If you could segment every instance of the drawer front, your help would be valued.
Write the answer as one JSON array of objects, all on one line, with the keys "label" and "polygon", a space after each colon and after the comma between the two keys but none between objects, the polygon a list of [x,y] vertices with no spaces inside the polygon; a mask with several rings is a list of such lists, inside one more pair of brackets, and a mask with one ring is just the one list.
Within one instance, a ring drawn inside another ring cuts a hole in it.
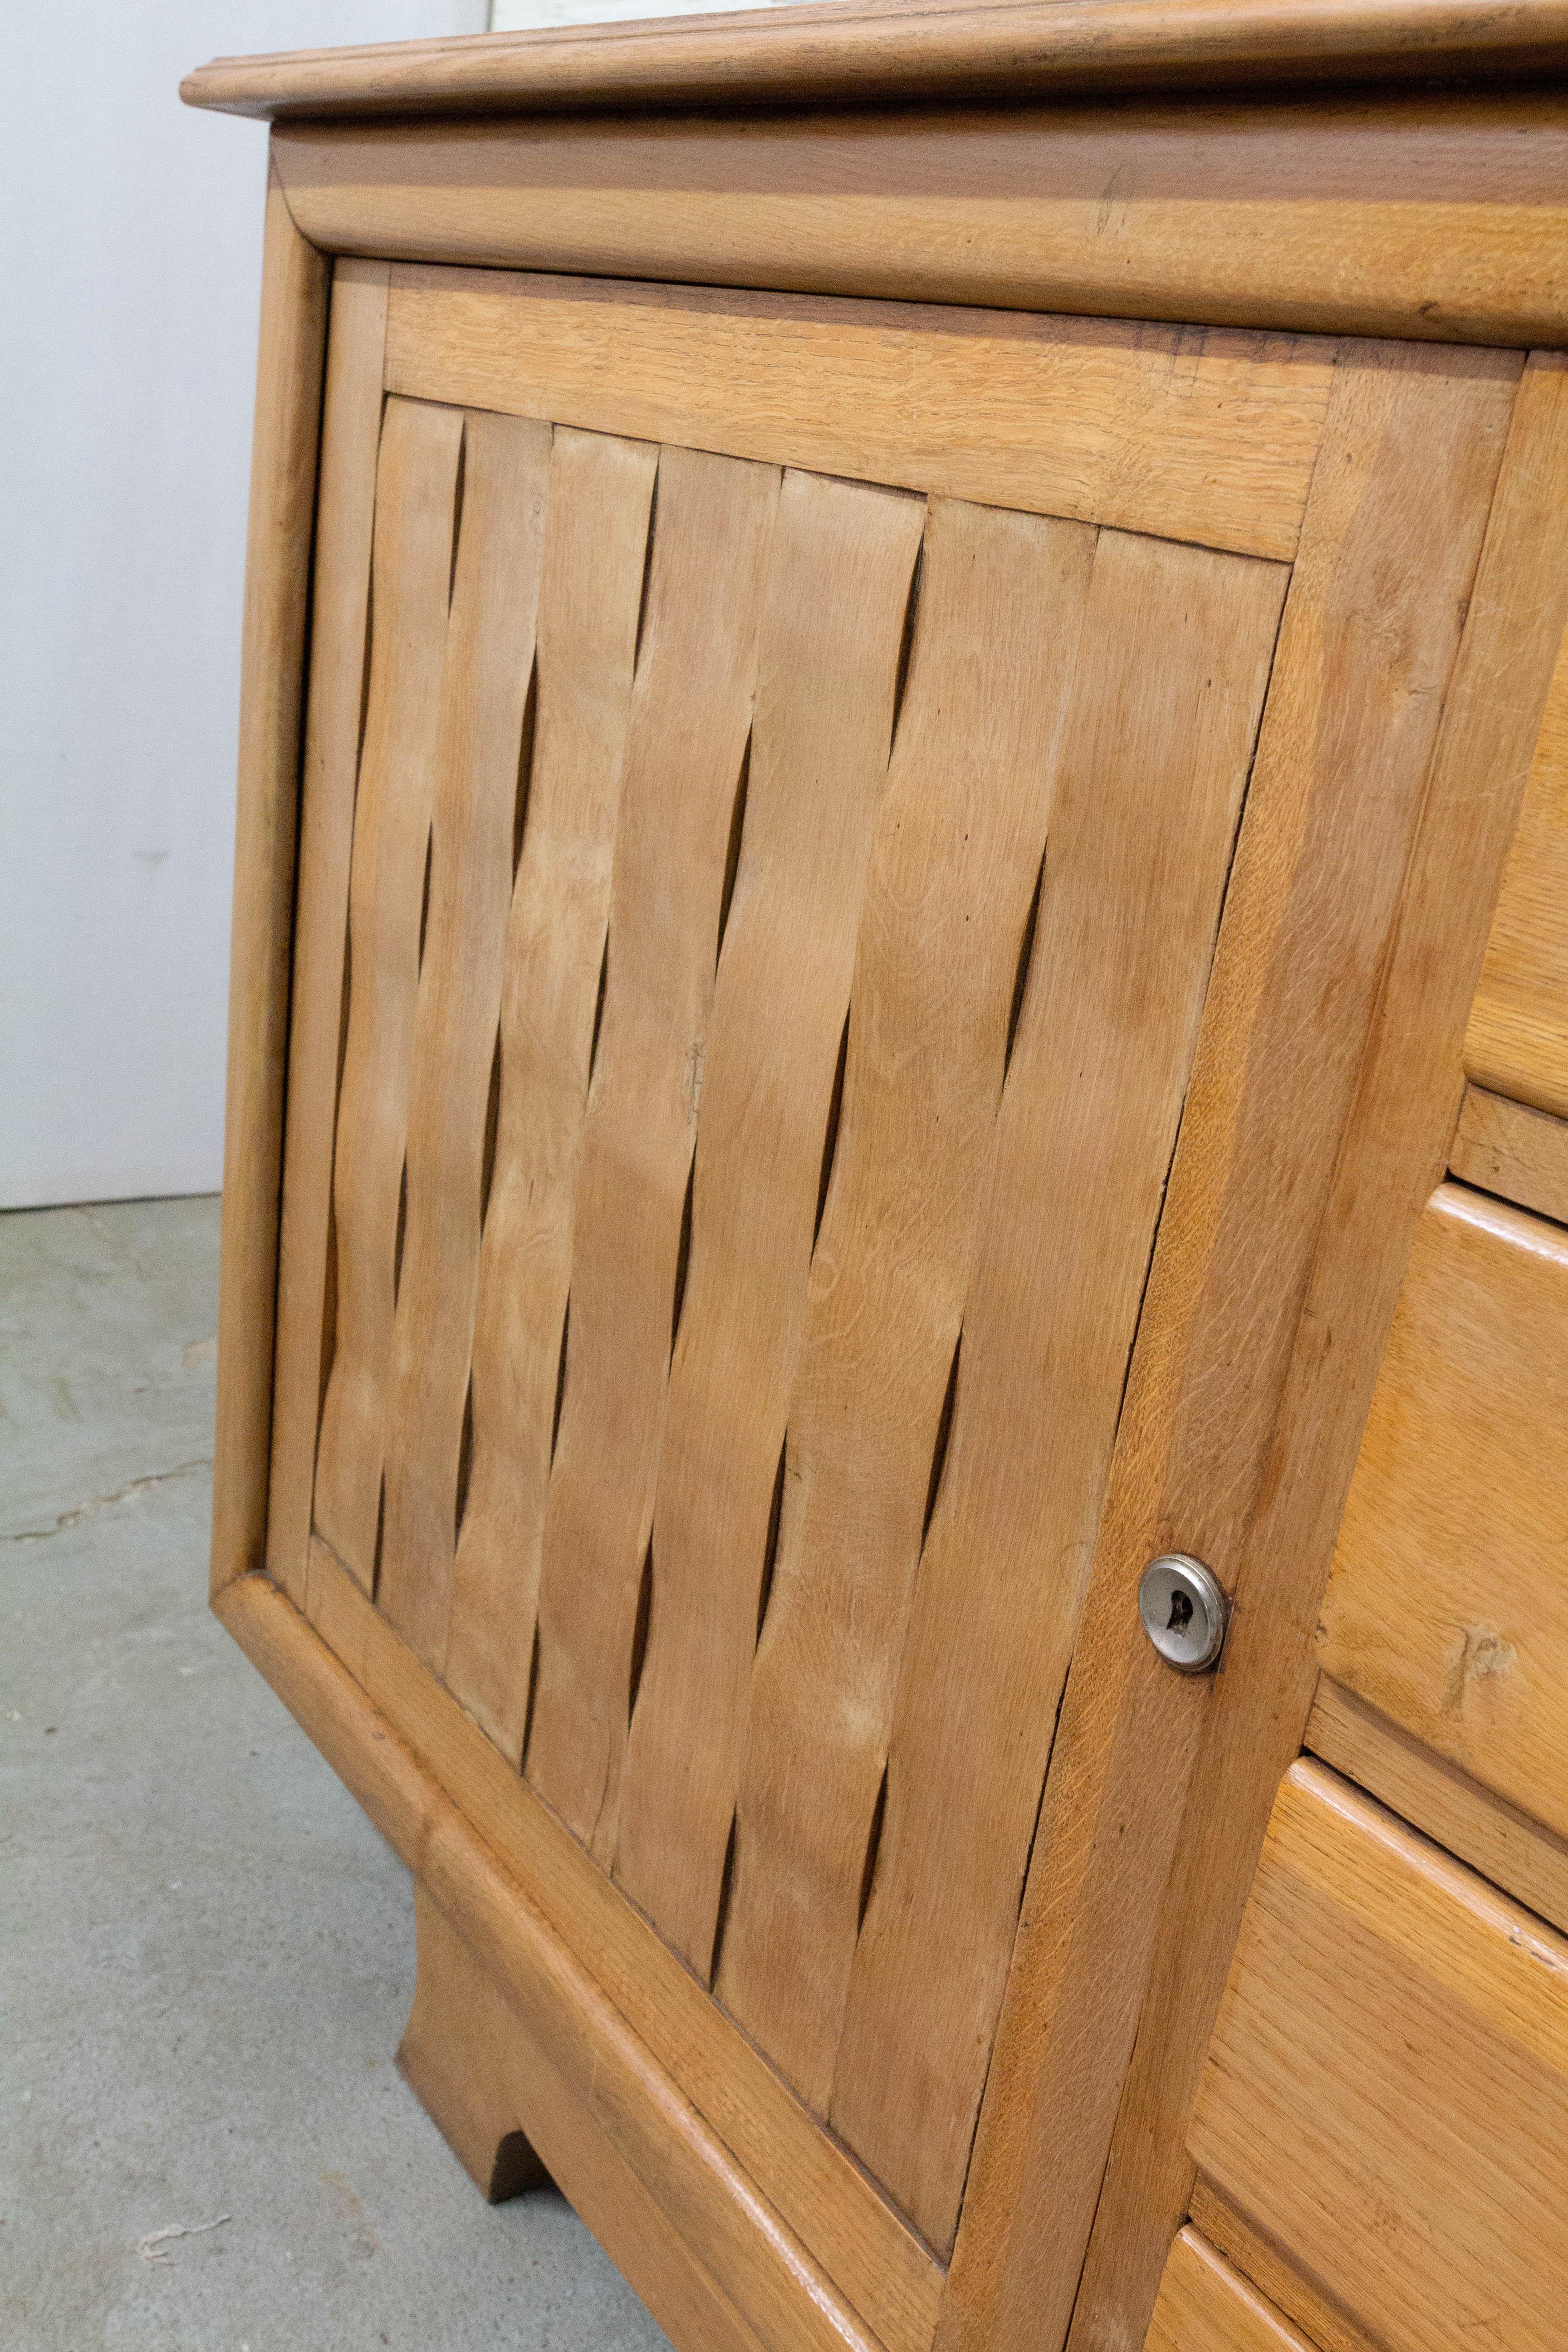
[{"label": "drawer front", "polygon": [[1563,640],[1468,1026],[1465,1053],[1467,1070],[1477,1086],[1561,1117],[1568,1117],[1568,644]]},{"label": "drawer front", "polygon": [[1282,1783],[1205,2072],[1189,2146],[1205,2175],[1388,2352],[1471,2352],[1479,2342],[1533,2352],[1561,2346],[1568,2272],[1568,1943],[1319,1765],[1300,1762]]},{"label": "drawer front", "polygon": [[1568,1831],[1568,1236],[1556,1226],[1450,1183],[1433,1196],[1418,1233],[1338,1544],[1318,1643],[1324,1671],[1451,1762],[1559,1834]]}]

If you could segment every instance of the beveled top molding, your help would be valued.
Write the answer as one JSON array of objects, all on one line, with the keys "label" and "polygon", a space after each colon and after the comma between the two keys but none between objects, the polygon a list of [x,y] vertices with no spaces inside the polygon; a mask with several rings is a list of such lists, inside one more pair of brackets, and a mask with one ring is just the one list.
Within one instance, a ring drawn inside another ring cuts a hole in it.
[{"label": "beveled top molding", "polygon": [[982,5],[950,8],[901,0],[868,6],[824,5],[216,59],[185,79],[181,96],[192,106],[273,120],[749,105],[1182,92],[1310,83],[1568,76],[1568,0],[982,0]]}]

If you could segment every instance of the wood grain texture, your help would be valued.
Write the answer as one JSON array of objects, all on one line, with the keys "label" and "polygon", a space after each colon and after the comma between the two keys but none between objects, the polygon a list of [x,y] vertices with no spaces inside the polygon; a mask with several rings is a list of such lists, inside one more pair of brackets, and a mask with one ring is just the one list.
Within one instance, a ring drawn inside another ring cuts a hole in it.
[{"label": "wood grain texture", "polygon": [[1380,2348],[1338,2304],[1293,2263],[1201,2174],[1194,2183],[1190,2223],[1232,2266],[1302,2332],[1313,2352],[1380,2352]]},{"label": "wood grain texture", "polygon": [[522,2116],[552,2158],[551,2176],[664,2330],[689,2352],[765,2352],[759,2339],[710,2276],[609,2137],[589,2118],[510,2000],[503,1982],[480,1967],[460,1933],[416,1880],[418,1971],[414,2009],[397,2056],[401,2071],[466,2166],[481,2181],[497,2131],[520,2140]]},{"label": "wood grain texture", "polygon": [[811,1273],[794,1397],[773,1584],[756,1653],[737,1810],[732,1901],[716,1981],[723,2000],[816,2112],[826,2111],[857,1934],[860,1897],[945,1397],[952,1383],[982,1187],[1003,1080],[1020,946],[1046,845],[1058,735],[1070,697],[1095,537],[1083,527],[937,501],[928,516],[921,607],[889,779],[873,840],[853,986],[841,1124]]},{"label": "wood grain texture", "polygon": [[412,1051],[404,1240],[387,1381],[384,1528],[377,1602],[419,1654],[435,1664],[444,1657],[470,1370],[483,1215],[488,1097],[495,1067],[520,799],[526,793],[524,716],[533,669],[551,428],[525,420],[471,414],[464,421],[461,520],[454,568],[436,754],[425,930]]},{"label": "wood grain texture", "polygon": [[763,616],[742,843],[715,987],[694,1170],[689,1263],[673,1362],[652,1535],[653,1618],[627,1757],[616,1870],[618,1880],[704,1979],[709,1977],[735,1797],[775,1491],[805,1306],[826,1147],[872,835],[887,773],[906,608],[926,514],[919,499],[791,471],[784,476]]},{"label": "wood grain texture", "polygon": [[[1517,383],[1500,472],[1494,473],[1510,373],[1479,354],[1468,377],[1456,367],[1442,421],[1450,459],[1410,495],[1406,523],[1450,501],[1446,555],[1456,565],[1469,561],[1486,482],[1497,483],[1401,893],[1348,1127],[1334,1171],[1283,1399],[1284,1408],[1237,1583],[1238,1608],[1200,1773],[1201,1808],[1190,1822],[1166,1941],[1148,1992],[1149,2026],[1130,2079],[1081,2302],[1082,2342],[1153,2296],[1157,2245],[1151,2207],[1174,2225],[1191,2185],[1179,2138],[1194,2092],[1195,2058],[1223,1982],[1230,1937],[1243,1907],[1245,1858],[1259,1840],[1268,1780],[1304,1727],[1313,1687],[1310,1638],[1381,1354],[1421,1210],[1442,1165],[1460,1096],[1464,1022],[1568,609],[1568,381],[1560,357],[1531,357]],[[1427,645],[1436,654],[1449,627],[1439,606]],[[1154,2022],[1186,2016],[1181,2033]]]},{"label": "wood grain texture", "polygon": [[661,452],[644,638],[633,688],[612,892],[603,1021],[584,1125],[577,1187],[565,1386],[547,1506],[539,1600],[540,1657],[536,1705],[525,1766],[531,1782],[576,1833],[613,1855],[620,1773],[631,1707],[634,1651],[673,1339],[682,1225],[696,1129],[731,826],[752,716],[760,614],[780,478],[775,470],[681,449]]},{"label": "wood grain texture", "polygon": [[455,1559],[443,1673],[449,1686],[513,1763],[520,1762],[526,1728],[540,1565],[572,1254],[573,1202],[609,906],[611,874],[657,451],[650,446],[558,429],[552,440],[537,644],[534,736],[523,833],[507,936],[500,1020],[500,1080],[493,1173],[483,1237],[472,1356],[472,1473]]},{"label": "wood grain texture", "polygon": [[[1141,2339],[1188,2189],[1180,2142],[1192,2090],[1181,2069],[1202,2053],[1274,1784],[1310,1706],[1310,1625],[1411,1233],[1452,1129],[1458,1046],[1433,1076],[1425,1058],[1463,1016],[1487,914],[1480,859],[1500,859],[1511,814],[1485,772],[1430,814],[1440,852],[1471,871],[1425,882],[1422,917],[1451,927],[1446,954],[1411,932],[1412,969],[1437,995],[1401,1010],[1413,1066],[1363,1098],[1363,1063],[1396,975],[1405,875],[1424,809],[1445,691],[1493,494],[1517,374],[1503,360],[1373,347],[1343,362],[1289,593],[1074,1663],[1069,1675],[940,2336],[944,2351],[1049,2352],[1064,2340],[1103,2180],[1107,2272],[1092,2252],[1080,2308],[1088,2342]],[[1146,1559],[1170,1547],[1194,1550],[1243,1598],[1220,1678],[1173,1675],[1141,1633],[1133,1594]],[[1144,2137],[1106,2156],[1144,2000],[1160,2025],[1130,2084]],[[1504,588],[1520,551],[1510,538],[1488,604],[1490,671],[1479,655],[1475,700],[1495,688]],[[1314,1268],[1346,1286],[1324,1326],[1310,1314]],[[1474,960],[1467,967],[1453,902],[1473,888]],[[1385,1171],[1374,1119],[1396,1104],[1399,1134]],[[1348,1235],[1340,1189],[1374,1172]],[[1327,1329],[1336,1341],[1331,1381],[1320,1351]],[[1496,756],[1515,754],[1518,730],[1501,730]]]},{"label": "wood grain texture", "polygon": [[211,1588],[216,1596],[232,1578],[261,1566],[266,1556],[289,962],[292,939],[304,655],[330,266],[296,231],[275,175],[268,190],[242,644],[239,745],[229,996]]},{"label": "wood grain texture", "polygon": [[386,1381],[393,1339],[404,1171],[455,517],[454,504],[463,421],[460,412],[401,401],[389,404],[384,425],[373,559],[373,644],[350,885],[350,994],[339,1106],[334,1181],[337,1283],[336,1345],[321,1414],[314,1510],[316,1525],[368,1591],[374,1585],[384,1457]]},{"label": "wood grain texture", "polygon": [[1311,95],[1035,109],[954,111],[951,90],[919,110],[677,115],[281,125],[273,139],[278,163],[301,225],[324,247],[408,259],[639,278],[1280,330],[1515,343],[1560,341],[1568,320],[1558,258],[1568,205],[1568,137],[1555,91],[1506,89]]},{"label": "wood grain texture", "polygon": [[1514,1897],[1568,1933],[1568,1843],[1500,1798],[1327,1675],[1321,1678],[1304,1740],[1311,1752]]},{"label": "wood grain texture", "polygon": [[1293,552],[1328,399],[1333,346],[1266,336],[1043,319],[663,287],[601,287],[558,278],[395,268],[389,320],[388,382],[392,389],[914,488],[1289,559]]},{"label": "wood grain texture", "polygon": [[1193,2152],[1215,2184],[1321,2282],[1389,2352],[1458,2352],[1489,2336],[1518,2352],[1543,2352],[1559,2341],[1568,2240],[1561,2182],[1568,2154],[1568,1942],[1314,1763],[1300,1762],[1288,1773],[1275,1808],[1192,2123]]},{"label": "wood grain texture", "polygon": [[1562,1571],[1568,1461],[1568,1234],[1522,1212],[1448,1183],[1433,1195],[1417,1234],[1344,1516],[1316,1643],[1323,1671],[1560,1837],[1568,1833],[1568,1727],[1561,1700],[1568,1668],[1568,1595]]},{"label": "wood grain texture", "polygon": [[879,2352],[876,2339],[587,1969],[416,1755],[271,1581],[257,1575],[234,1581],[217,1603],[221,1616],[391,1842],[416,1871],[423,1888],[458,1929],[479,1964],[503,1983],[536,2045],[580,2113],[613,2145],[719,2288],[763,2343],[783,2352]]},{"label": "wood grain texture", "polygon": [[1058,762],[1034,945],[1002,1102],[964,1306],[960,1379],[940,1490],[925,1539],[888,1758],[887,1810],[872,1890],[857,1948],[829,2112],[836,2126],[940,2250],[951,2248],[1050,1742],[1103,1495],[1137,1316],[1186,1082],[1286,586],[1282,570],[1106,532],[1100,536]]},{"label": "wood grain texture", "polygon": [[331,1341],[328,1294],[332,1159],[342,1034],[350,866],[368,644],[370,569],[384,361],[387,271],[384,263],[339,260],[332,272],[315,541],[309,701],[302,771],[277,1301],[277,1340],[267,1545],[267,1570],[302,1607],[307,1570],[317,1430]]},{"label": "wood grain texture", "polygon": [[1189,2224],[1173,2241],[1143,2352],[1313,2352],[1313,2348],[1289,2323],[1281,2312],[1261,2295]]},{"label": "wood grain texture", "polygon": [[1568,1115],[1568,641],[1563,638],[1466,1039],[1466,1072],[1479,1085],[1558,1116]]},{"label": "wood grain texture", "polygon": [[311,1602],[315,1630],[375,1707],[416,1752],[428,1779],[445,1790],[572,1950],[593,1955],[593,1973],[629,2026],[697,2106],[795,2231],[840,2284],[889,2352],[927,2352],[934,2329],[943,2275],[930,2253],[834,2138],[823,2131],[685,1967],[392,1630],[349,1575],[317,1539],[312,1546]]},{"label": "wood grain texture", "polygon": [[902,5],[798,8],[637,27],[578,26],[544,32],[216,60],[189,76],[181,89],[187,103],[258,115],[513,110],[646,102],[699,104],[951,94],[1074,93],[1457,74],[1523,73],[1550,67],[1568,47],[1568,11],[1556,0],[1500,7],[1474,0],[1038,0],[1031,6],[910,9]]},{"label": "wood grain texture", "polygon": [[1470,1085],[1467,1086],[1448,1160],[1450,1172],[1464,1182],[1547,1215],[1560,1223],[1568,1223],[1568,1122]]}]

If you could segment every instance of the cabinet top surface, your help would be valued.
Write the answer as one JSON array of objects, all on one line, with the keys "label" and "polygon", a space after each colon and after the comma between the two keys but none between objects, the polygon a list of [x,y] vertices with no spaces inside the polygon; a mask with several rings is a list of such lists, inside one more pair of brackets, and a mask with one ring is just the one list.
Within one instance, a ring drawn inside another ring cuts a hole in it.
[{"label": "cabinet top surface", "polygon": [[1349,81],[1509,80],[1568,74],[1568,0],[980,0],[980,5],[943,6],[930,0],[880,0],[869,6],[821,0],[816,5],[213,60],[186,78],[181,94],[193,106],[263,118],[420,116],[659,107],[974,100],[1155,91],[1172,94]]}]

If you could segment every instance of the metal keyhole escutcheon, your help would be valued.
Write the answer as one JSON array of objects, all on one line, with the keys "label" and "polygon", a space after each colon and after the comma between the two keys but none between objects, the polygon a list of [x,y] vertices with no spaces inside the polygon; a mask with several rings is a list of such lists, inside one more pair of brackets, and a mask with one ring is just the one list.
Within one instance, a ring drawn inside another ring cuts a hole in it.
[{"label": "metal keyhole escutcheon", "polygon": [[1170,1553],[1152,1559],[1143,1570],[1139,1586],[1139,1610],[1144,1631],[1161,1656],[1176,1670],[1195,1675],[1215,1664],[1226,1638],[1227,1605],[1223,1589],[1205,1564],[1191,1555]]}]

